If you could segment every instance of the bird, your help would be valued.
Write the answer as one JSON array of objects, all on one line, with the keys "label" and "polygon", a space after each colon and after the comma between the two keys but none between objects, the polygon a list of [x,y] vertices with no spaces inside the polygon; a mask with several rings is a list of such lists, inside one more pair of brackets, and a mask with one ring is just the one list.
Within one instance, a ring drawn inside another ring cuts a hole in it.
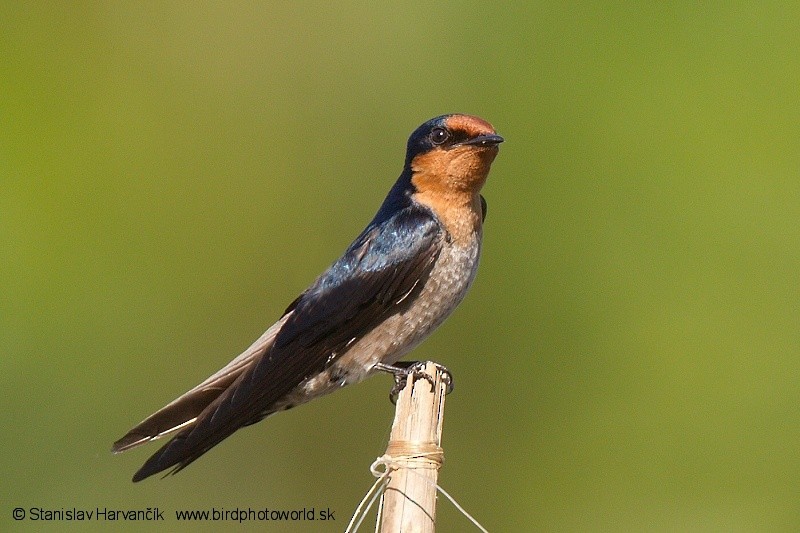
[{"label": "bird", "polygon": [[401,372],[410,366],[400,360],[442,323],[463,299],[475,279],[479,260],[487,202],[480,193],[503,139],[489,122],[467,114],[449,114],[432,118],[418,127],[408,139],[403,170],[373,218],[339,258],[287,307],[281,317],[252,345],[213,375],[142,421],[112,445],[113,453],[123,452],[169,434],[175,435],[148,459],[132,478],[135,483],[160,472],[177,473],[242,427],[357,382],[380,371]]}]

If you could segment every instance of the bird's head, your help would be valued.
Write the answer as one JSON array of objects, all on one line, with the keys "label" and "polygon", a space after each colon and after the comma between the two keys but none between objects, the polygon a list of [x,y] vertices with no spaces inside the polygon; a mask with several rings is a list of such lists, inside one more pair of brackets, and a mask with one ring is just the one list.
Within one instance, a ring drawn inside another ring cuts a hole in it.
[{"label": "bird's head", "polygon": [[459,193],[478,194],[485,181],[491,165],[499,150],[498,146],[504,139],[496,133],[491,124],[478,117],[460,114],[450,114],[434,118],[419,126],[410,136],[407,147],[406,165],[412,172],[412,182],[418,190],[435,190],[441,193]]}]

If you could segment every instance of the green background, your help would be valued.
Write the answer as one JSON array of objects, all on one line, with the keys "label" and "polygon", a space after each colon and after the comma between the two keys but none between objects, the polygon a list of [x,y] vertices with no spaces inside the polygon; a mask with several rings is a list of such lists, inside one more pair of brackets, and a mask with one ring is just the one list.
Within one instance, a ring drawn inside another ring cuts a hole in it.
[{"label": "green background", "polygon": [[[447,112],[468,112],[488,119],[506,139],[483,192],[489,204],[481,269],[470,295],[451,319],[413,357],[439,360],[454,372],[457,389],[447,402],[441,484],[490,531],[796,531],[800,524],[800,175],[800,9],[769,2],[589,2],[384,4],[370,3],[46,3],[21,7],[0,6],[0,381],[4,396],[0,418],[0,528],[39,529],[41,524],[11,521],[11,508],[162,508],[168,520],[152,530],[179,530],[175,509],[331,507],[336,523],[244,524],[235,530],[341,531],[373,479],[367,467],[384,450],[393,410],[386,398],[391,380],[379,377],[239,432],[177,476],[132,484],[129,478],[156,446],[114,457],[110,444],[137,422],[204,378],[248,346],[343,249],[370,219],[400,171],[407,135],[425,119]],[[469,531],[469,523],[440,498],[438,531]]]}]

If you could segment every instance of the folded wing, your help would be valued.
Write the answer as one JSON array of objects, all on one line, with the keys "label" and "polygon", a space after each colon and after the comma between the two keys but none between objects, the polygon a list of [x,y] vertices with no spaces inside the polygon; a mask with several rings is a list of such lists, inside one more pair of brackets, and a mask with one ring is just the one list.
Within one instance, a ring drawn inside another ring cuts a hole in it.
[{"label": "folded wing", "polygon": [[249,350],[202,384],[180,398],[162,410],[167,412],[172,404],[175,416],[157,413],[143,422],[147,430],[133,430],[115,445],[121,451],[152,439],[155,432],[164,433],[164,428],[181,429],[177,435],[150,458],[133,477],[137,481],[169,468],[182,469],[241,427],[257,422],[273,412],[276,404],[306,379],[323,370],[345,352],[348,346],[378,325],[389,315],[401,311],[412,302],[423,285],[439,253],[444,236],[437,219],[424,207],[409,205],[391,216],[369,226],[331,267],[291,305],[277,326],[274,338],[254,343],[261,349]]}]

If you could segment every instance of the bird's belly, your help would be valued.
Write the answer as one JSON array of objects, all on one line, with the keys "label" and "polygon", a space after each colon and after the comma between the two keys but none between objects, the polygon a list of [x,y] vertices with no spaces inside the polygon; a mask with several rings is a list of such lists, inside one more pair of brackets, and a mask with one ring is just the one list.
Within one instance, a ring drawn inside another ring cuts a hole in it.
[{"label": "bird's belly", "polygon": [[375,328],[357,341],[329,367],[321,373],[307,379],[291,392],[286,399],[287,407],[299,404],[347,385],[358,382],[374,372],[374,365],[379,362],[392,364],[414,348],[444,321],[464,298],[476,275],[480,251],[480,236],[476,235],[474,240],[466,246],[449,244],[443,248],[424,286],[414,301],[404,311],[390,316]]}]

